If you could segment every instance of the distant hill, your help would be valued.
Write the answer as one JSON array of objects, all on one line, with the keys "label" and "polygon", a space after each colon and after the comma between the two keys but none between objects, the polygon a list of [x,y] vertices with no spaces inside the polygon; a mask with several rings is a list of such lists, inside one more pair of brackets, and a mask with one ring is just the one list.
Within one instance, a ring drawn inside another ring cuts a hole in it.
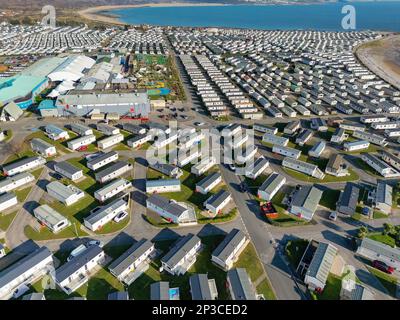
[{"label": "distant hill", "polygon": [[214,2],[223,3],[231,3],[233,4],[242,3],[245,1],[239,0],[180,0],[176,1],[166,0],[153,0],[149,1],[141,0],[0,0],[0,9],[25,9],[30,8],[35,9],[43,7],[45,5],[53,5],[57,8],[78,8],[95,6],[108,5],[118,5],[156,3],[167,3],[178,2],[185,3],[183,2],[192,3],[216,3]]}]

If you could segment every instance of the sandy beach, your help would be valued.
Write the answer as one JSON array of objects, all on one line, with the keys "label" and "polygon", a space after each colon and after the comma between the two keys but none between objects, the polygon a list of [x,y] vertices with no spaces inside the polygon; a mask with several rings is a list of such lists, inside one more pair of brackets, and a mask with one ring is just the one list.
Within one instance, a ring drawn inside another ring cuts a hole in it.
[{"label": "sandy beach", "polygon": [[370,42],[359,46],[356,50],[356,54],[359,60],[371,71],[400,90],[400,35],[393,35],[379,40]]},{"label": "sandy beach", "polygon": [[123,25],[126,23],[119,21],[118,17],[111,14],[104,14],[102,12],[117,9],[130,8],[153,7],[185,7],[208,6],[224,6],[227,4],[211,3],[152,3],[147,4],[127,5],[119,5],[99,6],[87,8],[79,11],[77,13],[86,19],[95,21],[102,22],[109,24]]}]

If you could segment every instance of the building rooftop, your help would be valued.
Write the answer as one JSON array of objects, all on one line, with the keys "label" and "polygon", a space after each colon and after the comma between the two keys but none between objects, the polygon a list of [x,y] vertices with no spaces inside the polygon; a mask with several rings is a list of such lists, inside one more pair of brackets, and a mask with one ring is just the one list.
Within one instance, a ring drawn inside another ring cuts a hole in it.
[{"label": "building rooftop", "polygon": [[315,187],[313,186],[302,186],[294,195],[292,200],[291,205],[292,206],[302,207],[312,212],[315,212],[317,208],[323,192]]},{"label": "building rooftop", "polygon": [[27,271],[31,269],[39,263],[53,255],[47,247],[42,247],[38,249],[19,260],[4,270],[0,272],[0,289],[19,277]]},{"label": "building rooftop", "polygon": [[78,168],[66,161],[62,161],[55,164],[57,167],[71,175],[75,174],[79,172],[82,172],[82,169]]},{"label": "building rooftop", "polygon": [[90,245],[87,249],[64,264],[56,270],[56,279],[59,283],[67,279],[80,269],[87,264],[102,252],[102,250],[99,246],[95,245]]},{"label": "building rooftop", "polygon": [[222,261],[226,261],[237,248],[239,244],[240,243],[241,243],[246,236],[243,231],[235,228],[233,228],[224,239],[215,249],[212,253],[212,256],[214,256],[218,258]]},{"label": "building rooftop", "polygon": [[214,208],[218,208],[223,202],[231,196],[229,192],[225,190],[221,190],[209,197],[206,201],[207,203],[208,204],[214,207]]},{"label": "building rooftop", "polygon": [[142,239],[133,245],[126,251],[122,255],[112,262],[108,268],[111,270],[114,275],[120,275],[130,266],[136,261],[147,251],[153,246],[153,243],[146,239]]},{"label": "building rooftop", "polygon": [[256,296],[255,291],[247,273],[245,268],[236,268],[228,271],[227,273],[227,277],[229,281],[233,295],[232,299],[237,300],[256,300]]},{"label": "building rooftop", "polygon": [[326,283],[329,274],[333,263],[335,258],[338,251],[336,247],[332,246],[331,244],[325,243],[320,242],[308,268],[306,275],[310,277],[314,277],[323,283]]},{"label": "building rooftop", "polygon": [[188,253],[197,243],[201,242],[200,238],[197,236],[191,233],[189,233],[178,241],[168,252],[166,255],[161,258],[161,261],[172,267],[172,268],[176,266]]},{"label": "building rooftop", "polygon": [[154,194],[147,198],[147,202],[151,203],[153,205],[163,209],[165,211],[174,216],[178,217],[178,218],[182,216],[188,209],[180,205],[179,204],[159,195],[155,194]]},{"label": "building rooftop", "polygon": [[390,259],[395,261],[400,262],[400,249],[398,248],[394,248],[381,242],[376,241],[369,238],[363,238],[361,242],[360,247],[368,249],[374,252],[378,253],[382,256],[390,258]]}]

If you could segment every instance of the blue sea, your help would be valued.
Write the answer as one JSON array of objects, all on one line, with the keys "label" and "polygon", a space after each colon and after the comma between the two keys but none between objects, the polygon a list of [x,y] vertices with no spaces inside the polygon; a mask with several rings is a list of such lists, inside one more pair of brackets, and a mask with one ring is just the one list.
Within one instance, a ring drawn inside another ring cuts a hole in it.
[{"label": "blue sea", "polygon": [[217,27],[264,29],[265,30],[312,30],[343,31],[341,22],[343,17],[342,6],[351,5],[356,8],[356,30],[400,31],[400,1],[393,1],[387,2],[377,1],[375,2],[353,2],[349,3],[343,2],[317,4],[263,5],[236,5],[220,6],[190,7],[152,7],[130,8],[112,10],[108,12],[119,16],[120,21],[129,24],[146,24],[162,26]]}]

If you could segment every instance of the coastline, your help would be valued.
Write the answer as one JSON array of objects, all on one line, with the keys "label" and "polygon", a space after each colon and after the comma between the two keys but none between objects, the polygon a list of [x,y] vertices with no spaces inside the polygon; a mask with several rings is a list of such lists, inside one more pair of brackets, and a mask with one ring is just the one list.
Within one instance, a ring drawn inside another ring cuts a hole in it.
[{"label": "coastline", "polygon": [[143,4],[121,5],[107,5],[101,6],[91,7],[78,11],[79,15],[86,19],[109,24],[122,25],[127,25],[119,20],[119,16],[104,12],[117,9],[132,8],[155,7],[190,7],[213,6],[225,6],[228,4],[214,3],[178,3],[153,3]]}]

